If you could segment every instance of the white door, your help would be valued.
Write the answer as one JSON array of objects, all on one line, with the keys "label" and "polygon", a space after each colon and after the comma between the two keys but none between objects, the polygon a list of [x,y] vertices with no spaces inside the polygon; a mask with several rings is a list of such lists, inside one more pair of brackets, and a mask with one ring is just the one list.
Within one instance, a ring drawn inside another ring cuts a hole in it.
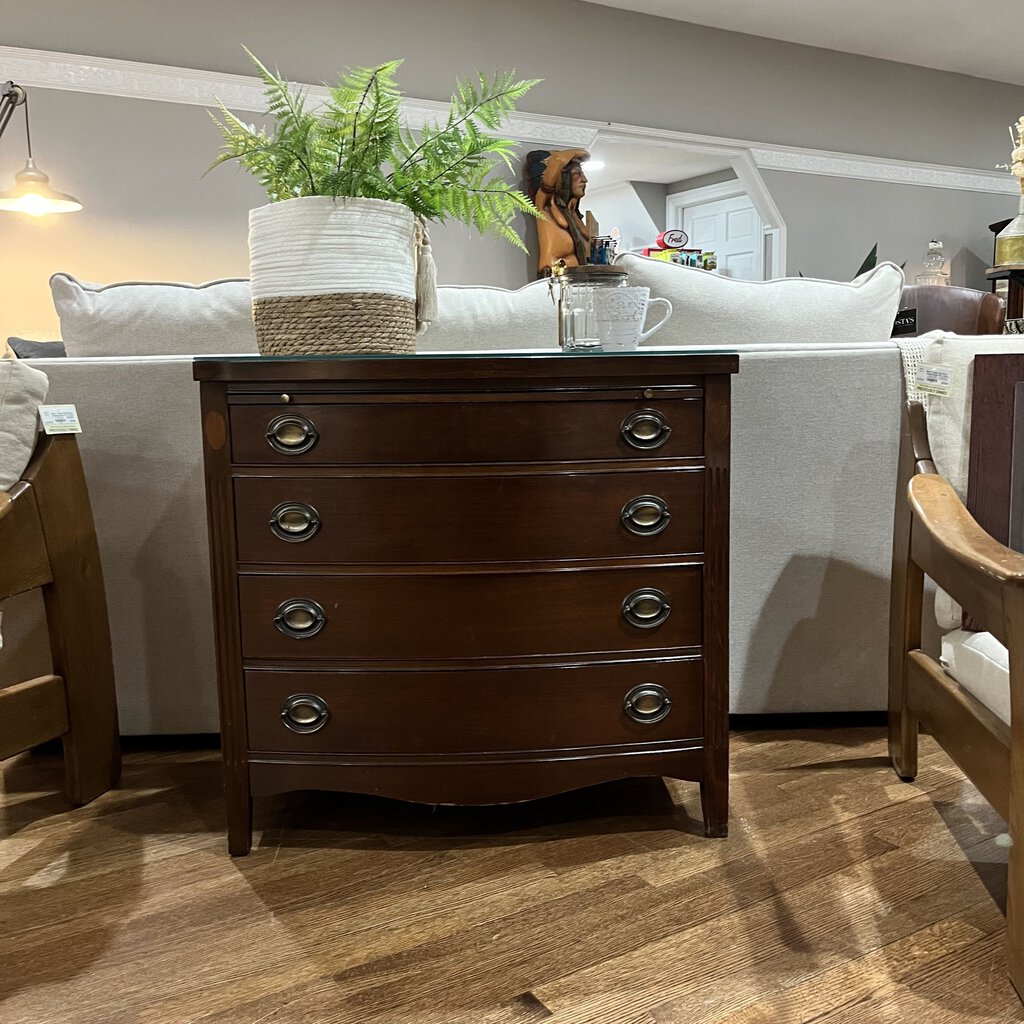
[{"label": "white door", "polygon": [[689,237],[688,246],[716,252],[719,273],[730,277],[747,280],[764,280],[764,241],[763,224],[748,196],[744,195],[687,207],[683,211],[683,228]]}]

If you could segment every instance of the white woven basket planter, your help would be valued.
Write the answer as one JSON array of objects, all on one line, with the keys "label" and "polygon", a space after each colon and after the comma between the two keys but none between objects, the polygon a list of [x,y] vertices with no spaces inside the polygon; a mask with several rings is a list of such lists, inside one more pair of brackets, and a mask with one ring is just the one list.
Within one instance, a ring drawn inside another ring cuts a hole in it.
[{"label": "white woven basket planter", "polygon": [[275,203],[250,211],[249,240],[254,320],[259,351],[264,355],[318,355],[348,353],[415,353],[416,307],[414,216],[406,206],[375,199],[313,196]]}]

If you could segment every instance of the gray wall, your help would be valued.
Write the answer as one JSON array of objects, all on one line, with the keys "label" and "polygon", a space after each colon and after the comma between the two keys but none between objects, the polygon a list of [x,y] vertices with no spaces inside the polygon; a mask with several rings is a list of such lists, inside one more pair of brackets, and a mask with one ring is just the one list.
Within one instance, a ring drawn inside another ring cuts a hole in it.
[{"label": "gray wall", "polygon": [[735,180],[737,176],[733,170],[727,169],[676,181],[666,186],[666,195]]},{"label": "gray wall", "polygon": [[666,197],[668,193],[665,185],[657,183],[635,181],[631,181],[630,184],[654,223],[659,232],[664,230],[666,226]]},{"label": "gray wall", "polygon": [[[250,75],[242,41],[293,80],[332,81],[343,67],[405,55],[401,84],[411,96],[446,100],[456,74],[515,65],[520,74],[546,79],[520,104],[527,111],[988,169],[1007,159],[1007,126],[1024,111],[1024,88],[693,26],[569,0],[522,0],[515,6],[469,0],[379,0],[375,4],[338,0],[307,0],[284,11],[277,0],[219,2],[148,0],[40,0],[3,6],[3,44]],[[102,282],[129,279],[201,280],[247,273],[247,210],[264,202],[258,186],[230,165],[200,179],[220,141],[203,108],[34,89],[31,98],[36,157],[58,188],[78,195],[86,205],[84,213],[38,221],[4,215],[3,239],[8,258],[0,283],[0,335],[54,336],[57,328],[45,280],[59,269]],[[933,233],[970,248],[977,263],[990,258],[984,224],[1013,212],[1011,199],[789,174],[769,174],[790,227],[790,270],[847,276],[877,237],[884,255],[915,260]],[[448,224],[432,231],[441,283],[521,284],[534,278],[531,261],[506,243]],[[0,144],[0,189],[23,162],[23,137],[14,122]],[[596,55],[621,54],[621,73],[610,80]],[[657,89],[641,70],[659,67]]]},{"label": "gray wall", "polygon": [[855,180],[836,177],[765,171],[762,175],[788,226],[788,274],[843,280],[850,280],[876,241],[879,245],[878,258],[901,264],[906,261],[905,274],[911,283],[931,238],[943,241],[952,283],[987,290],[984,274],[992,259],[993,237],[987,225],[1014,214],[1017,200],[1010,196]]},{"label": "gray wall", "polygon": [[333,80],[342,67],[405,56],[402,81],[409,94],[432,99],[448,98],[455,73],[514,65],[522,75],[546,79],[524,106],[532,111],[864,154],[985,168],[1006,160],[1007,127],[1024,109],[1024,88],[692,25],[569,0],[519,0],[514,4],[468,0],[309,0],[283,7],[279,0],[89,0],[36,0],[3,5],[3,41],[6,45],[71,52],[245,74],[251,73],[241,42],[269,62],[276,62],[288,77],[313,82]]}]

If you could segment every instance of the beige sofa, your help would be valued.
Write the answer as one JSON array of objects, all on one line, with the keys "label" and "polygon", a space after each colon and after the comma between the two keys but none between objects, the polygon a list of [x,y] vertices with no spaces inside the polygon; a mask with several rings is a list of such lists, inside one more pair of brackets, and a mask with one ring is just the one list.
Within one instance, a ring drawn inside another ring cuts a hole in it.
[{"label": "beige sofa", "polygon": [[[798,333],[781,312],[766,325],[740,339],[740,374],[734,379],[731,544],[731,707],[738,713],[877,710],[885,707],[888,584],[900,397],[900,354],[879,324],[891,323],[903,275],[899,276],[891,309],[875,310],[873,324],[853,329],[820,317],[818,331]],[[50,375],[50,402],[74,402],[83,425],[80,444],[92,497],[106,580],[122,728],[126,734],[214,732],[218,729],[198,403],[190,354],[77,356],[67,330],[68,359],[31,361]],[[545,285],[536,285],[516,293],[491,294],[491,289],[441,289],[439,324],[422,338],[422,350],[463,351],[475,341],[490,349],[521,348],[554,321]],[[32,636],[33,608],[5,608],[2,674],[16,674],[38,655]],[[671,348],[699,348],[678,340],[686,318],[685,300],[677,296],[677,335],[661,332]],[[502,314],[487,318],[488,303]],[[723,328],[742,335],[741,324]]]}]

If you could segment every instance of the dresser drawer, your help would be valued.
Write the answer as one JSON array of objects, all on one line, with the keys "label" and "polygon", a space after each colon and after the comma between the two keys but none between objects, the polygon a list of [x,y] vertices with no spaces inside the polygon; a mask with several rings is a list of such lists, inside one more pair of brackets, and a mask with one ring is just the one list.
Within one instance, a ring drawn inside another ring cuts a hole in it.
[{"label": "dresser drawer", "polygon": [[238,477],[234,482],[238,555],[240,562],[322,563],[326,562],[373,563],[474,562],[577,559],[691,553],[703,550],[704,470],[638,472],[459,475],[350,476],[327,478]]},{"label": "dresser drawer", "polygon": [[423,672],[246,672],[246,695],[249,747],[255,751],[366,753],[458,753],[558,749],[698,738],[703,734],[702,662],[699,658],[664,662],[586,665],[581,667]]},{"label": "dresser drawer", "polygon": [[[243,574],[239,579],[243,656],[250,659],[445,659],[660,650],[701,644],[701,566],[686,566],[538,572],[484,573],[397,573],[306,575]],[[634,604],[628,612],[622,606],[631,596]],[[627,614],[645,625],[627,622]]]},{"label": "dresser drawer", "polygon": [[524,462],[697,457],[703,454],[703,402],[699,391],[690,398],[587,400],[572,395],[546,400],[376,402],[351,400],[342,405],[295,402],[285,405],[233,405],[230,411],[233,461],[238,464],[353,464],[519,463]]}]

